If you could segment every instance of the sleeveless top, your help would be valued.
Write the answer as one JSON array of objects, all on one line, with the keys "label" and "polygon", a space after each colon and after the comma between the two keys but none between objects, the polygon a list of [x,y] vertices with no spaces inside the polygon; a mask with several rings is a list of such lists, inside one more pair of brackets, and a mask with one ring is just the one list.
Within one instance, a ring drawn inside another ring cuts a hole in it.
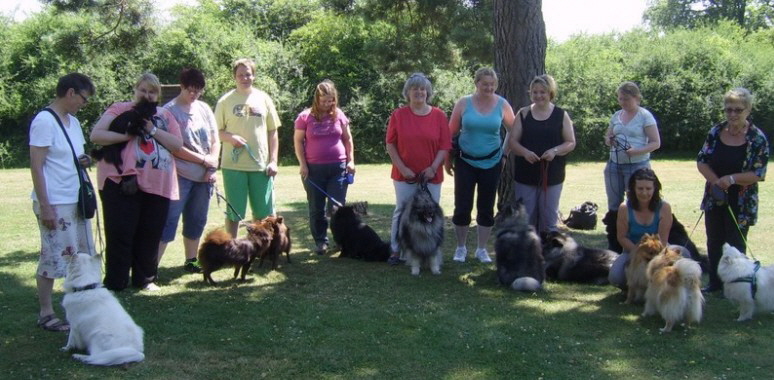
[{"label": "sleeveless top", "polygon": [[502,110],[504,102],[504,98],[498,96],[499,99],[493,109],[488,114],[481,114],[474,106],[472,100],[472,96],[467,97],[466,107],[461,116],[461,129],[459,139],[459,147],[467,155],[474,157],[485,157],[496,151],[498,152],[491,157],[483,159],[471,159],[460,157],[475,168],[486,169],[492,168],[500,162],[502,156],[500,130],[503,118],[503,114]]},{"label": "sleeveless top", "polygon": [[[546,151],[565,142],[562,133],[565,110],[555,105],[554,109],[546,120],[535,120],[530,110],[526,115],[520,115],[522,123],[522,132],[520,144],[540,156]],[[541,186],[543,177],[542,169],[547,163],[547,185],[551,186],[563,183],[565,176],[566,157],[557,155],[551,162],[539,161],[531,165],[524,157],[516,156],[514,170],[514,178],[517,183],[533,186]]]},{"label": "sleeveless top", "polygon": [[648,234],[657,234],[660,220],[660,211],[662,203],[659,203],[656,208],[653,220],[650,225],[643,225],[637,222],[632,207],[628,207],[628,221],[629,225],[628,238],[636,245],[639,243],[643,235]]}]

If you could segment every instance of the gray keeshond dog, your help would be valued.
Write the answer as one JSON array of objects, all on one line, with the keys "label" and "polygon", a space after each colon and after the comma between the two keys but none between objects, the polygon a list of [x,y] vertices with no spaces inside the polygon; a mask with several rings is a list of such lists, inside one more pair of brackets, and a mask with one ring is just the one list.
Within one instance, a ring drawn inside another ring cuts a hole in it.
[{"label": "gray keeshond dog", "polygon": [[507,204],[498,213],[495,219],[495,240],[496,265],[498,280],[502,285],[509,286],[516,290],[525,291],[536,291],[541,289],[545,278],[544,260],[542,254],[541,241],[533,226],[529,224],[528,217],[520,199],[513,204]]},{"label": "gray keeshond dog", "polygon": [[419,275],[421,263],[426,263],[433,274],[440,274],[440,268],[443,259],[441,249],[444,237],[444,221],[443,210],[433,199],[427,187],[426,181],[422,181],[413,196],[407,200],[399,220],[398,241],[401,251],[405,253],[413,275]]}]

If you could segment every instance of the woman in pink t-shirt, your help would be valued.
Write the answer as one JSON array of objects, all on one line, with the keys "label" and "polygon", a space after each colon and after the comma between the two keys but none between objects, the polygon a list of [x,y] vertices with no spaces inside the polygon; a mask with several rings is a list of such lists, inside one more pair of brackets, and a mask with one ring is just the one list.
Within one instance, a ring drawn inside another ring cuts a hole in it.
[{"label": "woman in pink t-shirt", "polygon": [[328,247],[328,239],[327,235],[328,221],[332,206],[337,202],[344,204],[346,200],[346,194],[350,178],[355,172],[353,139],[350,130],[349,121],[342,110],[338,108],[338,94],[333,82],[327,79],[316,86],[312,107],[301,112],[295,121],[294,144],[295,153],[300,165],[300,173],[307,196],[309,207],[310,229],[316,245],[316,254],[323,255]]},{"label": "woman in pink t-shirt", "polygon": [[[132,286],[147,290],[157,290],[156,280],[158,267],[158,248],[163,228],[166,221],[170,200],[178,200],[178,185],[173,153],[182,147],[181,132],[175,118],[166,109],[159,107],[151,120],[146,123],[143,137],[109,131],[110,125],[115,118],[143,100],[157,103],[161,87],[158,79],[154,74],[144,73],[134,86],[134,101],[114,103],[105,112],[92,130],[90,138],[93,143],[104,146],[127,142],[121,153],[122,165],[118,167],[101,159],[97,167],[98,184],[105,224],[106,260],[105,287],[111,290],[122,290],[128,286],[130,269]],[[133,175],[136,180],[136,191],[130,191],[127,186],[122,189],[122,181],[125,185]]]},{"label": "woman in pink t-shirt", "polygon": [[424,74],[414,72],[404,84],[403,95],[408,104],[395,110],[389,120],[386,137],[386,146],[393,165],[391,174],[396,194],[396,207],[393,214],[391,233],[391,255],[388,262],[392,265],[398,264],[400,260],[399,246],[397,239],[398,223],[404,204],[415,192],[421,176],[428,182],[428,189],[436,202],[440,201],[441,184],[443,180],[443,170],[439,170],[451,148],[451,140],[447,116],[442,110],[428,104],[433,94],[432,84]]}]

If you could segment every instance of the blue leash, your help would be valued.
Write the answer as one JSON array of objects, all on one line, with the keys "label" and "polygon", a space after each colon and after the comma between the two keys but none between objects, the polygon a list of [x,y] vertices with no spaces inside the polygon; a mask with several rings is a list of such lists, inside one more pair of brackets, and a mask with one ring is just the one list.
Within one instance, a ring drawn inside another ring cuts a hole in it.
[{"label": "blue leash", "polygon": [[312,185],[317,189],[329,199],[337,206],[339,207],[343,207],[343,204],[337,200],[329,194],[319,186],[309,179],[305,179],[306,182]]}]

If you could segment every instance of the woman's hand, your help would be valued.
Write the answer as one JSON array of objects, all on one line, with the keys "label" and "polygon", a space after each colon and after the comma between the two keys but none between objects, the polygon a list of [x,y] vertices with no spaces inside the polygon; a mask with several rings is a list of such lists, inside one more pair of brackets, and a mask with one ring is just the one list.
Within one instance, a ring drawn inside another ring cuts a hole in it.
[{"label": "woman's hand", "polygon": [[239,148],[243,146],[247,145],[247,140],[241,136],[235,134],[231,134],[230,137],[230,141],[229,141],[234,147]]},{"label": "woman's hand", "polygon": [[274,162],[270,162],[267,164],[266,171],[266,175],[270,177],[275,177],[278,173],[278,167],[276,163]]},{"label": "woman's hand", "polygon": [[556,148],[551,148],[543,153],[540,158],[542,160],[548,161],[549,162],[553,160],[557,154],[557,152]]},{"label": "woman's hand", "polygon": [[415,173],[409,168],[404,166],[403,168],[399,168],[399,171],[402,176],[407,179],[410,180],[414,179],[416,177],[416,173]]},{"label": "woman's hand", "polygon": [[732,179],[731,175],[727,175],[716,179],[718,180],[713,183],[717,186],[724,190],[727,190],[730,186],[734,184],[736,182]]},{"label": "woman's hand", "polygon": [[430,166],[422,171],[422,176],[428,181],[433,179],[434,178],[435,178],[437,170]]},{"label": "woman's hand", "polygon": [[218,165],[218,157],[214,155],[211,155],[207,154],[209,155],[204,155],[204,159],[202,164],[205,168],[210,169],[216,169]]},{"label": "woman's hand", "polygon": [[524,155],[525,160],[531,164],[534,164],[540,161],[541,157],[537,156],[534,152],[527,150]]},{"label": "woman's hand", "polygon": [[452,159],[446,159],[444,163],[444,168],[445,170],[448,175],[453,177],[454,175],[454,164]]},{"label": "woman's hand", "polygon": [[91,166],[92,164],[92,160],[90,156],[86,154],[83,154],[78,157],[79,165],[83,168],[87,168]]},{"label": "woman's hand", "polygon": [[346,165],[346,172],[351,174],[355,174],[356,173],[356,169],[355,165],[353,161],[348,161]]},{"label": "woman's hand", "polygon": [[309,173],[308,166],[306,165],[301,165],[299,169],[299,173],[302,179],[302,180],[306,180],[306,177],[307,179]]},{"label": "woman's hand", "polygon": [[44,205],[40,204],[40,218],[41,222],[47,229],[54,230],[56,227],[56,223],[57,215],[56,211],[53,206],[49,204]]}]

